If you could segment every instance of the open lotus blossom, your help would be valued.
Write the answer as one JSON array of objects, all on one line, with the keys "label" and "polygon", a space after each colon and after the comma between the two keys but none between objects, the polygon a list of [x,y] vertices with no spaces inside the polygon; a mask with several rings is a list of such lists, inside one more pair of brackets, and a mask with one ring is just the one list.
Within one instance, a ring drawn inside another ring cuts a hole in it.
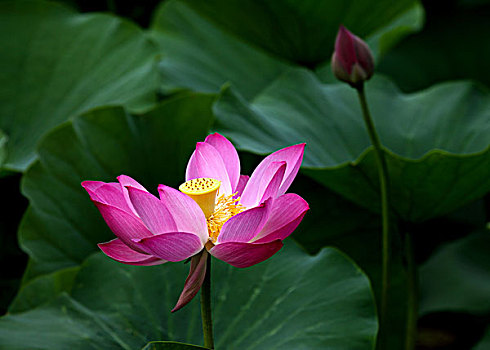
[{"label": "open lotus blossom", "polygon": [[158,187],[159,199],[151,194],[135,180],[125,175],[118,176],[118,182],[106,183],[98,181],[83,181],[83,185],[117,239],[98,245],[103,252],[114,260],[130,265],[152,265],[185,260],[192,257],[190,271],[182,293],[173,311],[178,310],[189,302],[198,292],[204,280],[208,254],[239,268],[249,267],[267,259],[283,247],[282,240],[289,236],[299,224],[309,207],[306,201],[296,194],[285,194],[298,172],[303,158],[304,143],[282,149],[266,157],[256,168],[250,178],[240,174],[240,162],[235,147],[224,137],[216,133],[208,136],[204,142],[199,142],[188,163],[186,171],[186,182],[179,187],[180,191],[164,185]]}]

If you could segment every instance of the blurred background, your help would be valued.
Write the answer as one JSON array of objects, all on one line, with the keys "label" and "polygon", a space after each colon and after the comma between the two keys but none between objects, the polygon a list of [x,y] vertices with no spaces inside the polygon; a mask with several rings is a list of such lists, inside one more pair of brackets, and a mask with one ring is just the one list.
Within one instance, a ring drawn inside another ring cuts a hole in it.
[{"label": "blurred background", "polygon": [[[376,191],[364,191],[366,181],[376,183],[372,159],[361,155],[369,147],[361,124],[352,124],[358,109],[347,110],[355,99],[346,88],[336,83],[329,69],[336,31],[341,23],[368,42],[376,57],[376,77],[366,87],[383,143],[390,151],[397,230],[393,240],[393,328],[385,338],[391,349],[400,349],[405,327],[406,260],[403,232],[412,234],[418,275],[419,309],[417,349],[490,349],[490,240],[487,227],[490,217],[490,93],[490,2],[485,0],[415,1],[363,1],[346,3],[338,1],[251,0],[87,1],[0,1],[0,186],[4,202],[0,224],[0,314],[6,314],[20,287],[36,276],[76,265],[96,249],[94,244],[61,258],[54,242],[64,233],[93,217],[85,235],[94,243],[111,236],[76,186],[80,176],[103,174],[108,180],[122,168],[139,175],[150,189],[161,183],[177,186],[194,143],[183,145],[169,128],[164,140],[177,146],[158,145],[159,136],[150,120],[156,104],[178,98],[197,96],[196,105],[181,118],[189,126],[185,139],[194,141],[211,131],[221,131],[236,144],[248,175],[265,153],[304,140],[308,145],[304,168],[290,191],[302,194],[312,208],[293,238],[313,255],[325,246],[336,246],[350,256],[368,275],[378,295],[380,262],[378,200]],[[145,116],[126,137],[109,122],[118,113],[129,121],[134,116]],[[154,159],[157,151],[171,160],[165,165]],[[427,118],[418,124],[409,119],[419,114]],[[114,139],[94,138],[109,130]],[[103,113],[106,121],[96,126],[97,113]],[[136,143],[143,160],[127,145]],[[127,149],[128,156],[106,160]],[[85,114],[70,130],[70,120]],[[74,134],[82,140],[79,145],[70,142]],[[125,110],[105,109],[118,105]],[[65,209],[74,202],[77,208]],[[434,151],[433,158],[424,157]]]}]

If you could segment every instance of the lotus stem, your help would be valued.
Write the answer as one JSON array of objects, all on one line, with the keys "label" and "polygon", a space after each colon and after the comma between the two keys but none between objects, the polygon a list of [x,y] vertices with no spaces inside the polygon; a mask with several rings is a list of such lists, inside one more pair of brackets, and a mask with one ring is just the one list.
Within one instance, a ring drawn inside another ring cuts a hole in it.
[{"label": "lotus stem", "polygon": [[381,144],[369,111],[364,90],[364,83],[356,88],[360,102],[363,116],[371,142],[374,147],[380,187],[381,197],[382,231],[382,278],[381,301],[379,308],[380,328],[383,332],[386,327],[389,288],[390,280],[390,242],[389,219],[388,173],[387,166]]},{"label": "lotus stem", "polygon": [[212,321],[211,298],[211,255],[208,255],[207,260],[207,266],[204,281],[201,288],[201,312],[203,333],[204,343],[204,347],[210,349],[214,349],[213,328]]}]

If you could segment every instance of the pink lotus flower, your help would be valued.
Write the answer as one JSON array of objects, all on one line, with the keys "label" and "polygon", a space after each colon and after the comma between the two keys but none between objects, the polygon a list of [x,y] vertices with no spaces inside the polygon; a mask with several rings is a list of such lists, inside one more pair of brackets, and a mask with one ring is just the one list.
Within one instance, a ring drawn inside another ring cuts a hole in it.
[{"label": "pink lotus flower", "polygon": [[332,57],[331,64],[332,71],[339,80],[344,81],[355,87],[370,79],[374,71],[374,60],[369,46],[361,39],[341,25],[336,38],[335,46],[335,50]]},{"label": "pink lotus flower", "polygon": [[118,177],[118,183],[106,183],[98,181],[85,181],[81,184],[87,191],[108,225],[118,238],[98,245],[103,252],[114,260],[130,265],[153,265],[184,260],[192,257],[190,272],[179,300],[172,311],[176,311],[188,303],[198,292],[205,276],[208,253],[236,267],[243,268],[262,262],[276,253],[283,245],[282,240],[289,236],[299,224],[309,207],[305,200],[295,194],[285,194],[300,168],[304,151],[304,144],[295,145],[280,150],[266,157],[256,168],[250,178],[240,174],[240,162],[234,146],[224,137],[216,133],[208,136],[204,142],[199,142],[187,165],[186,176],[187,181],[179,187],[180,191],[164,185],[158,185],[159,199],[132,178],[122,175]]}]

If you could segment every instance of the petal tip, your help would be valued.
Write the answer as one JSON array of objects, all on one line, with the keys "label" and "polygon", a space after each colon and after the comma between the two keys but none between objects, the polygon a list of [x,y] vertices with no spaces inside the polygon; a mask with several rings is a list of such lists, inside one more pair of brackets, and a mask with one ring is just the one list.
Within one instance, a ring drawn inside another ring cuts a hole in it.
[{"label": "petal tip", "polygon": [[189,299],[189,301],[185,303],[181,303],[178,301],[177,303],[171,311],[171,313],[175,313],[177,311],[181,309],[185,306],[191,301]]},{"label": "petal tip", "polygon": [[209,139],[216,138],[225,138],[225,137],[217,132],[210,134],[206,137],[204,142],[208,142]]},{"label": "petal tip", "polygon": [[[107,183],[104,183],[106,182],[91,180],[85,180],[80,183],[83,188],[87,191],[93,191],[97,189],[99,187]],[[95,189],[94,187],[95,185]]]},{"label": "petal tip", "polygon": [[128,190],[129,192],[129,190],[133,191],[142,192],[148,193],[147,192],[140,189],[130,184],[126,184],[128,185],[124,185],[122,186]]},{"label": "petal tip", "polygon": [[294,147],[300,149],[304,149],[306,147],[306,143],[301,143],[297,144],[290,147]]}]

